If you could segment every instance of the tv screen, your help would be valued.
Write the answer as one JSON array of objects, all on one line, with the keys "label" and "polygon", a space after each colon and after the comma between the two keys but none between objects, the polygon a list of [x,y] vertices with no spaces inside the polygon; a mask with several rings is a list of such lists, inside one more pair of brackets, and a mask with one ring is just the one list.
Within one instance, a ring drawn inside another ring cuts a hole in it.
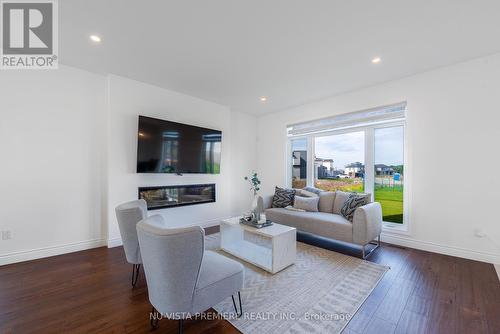
[{"label": "tv screen", "polygon": [[221,145],[222,135],[221,131],[142,116],[139,116],[138,133],[137,173],[193,173],[216,174],[220,174]]}]

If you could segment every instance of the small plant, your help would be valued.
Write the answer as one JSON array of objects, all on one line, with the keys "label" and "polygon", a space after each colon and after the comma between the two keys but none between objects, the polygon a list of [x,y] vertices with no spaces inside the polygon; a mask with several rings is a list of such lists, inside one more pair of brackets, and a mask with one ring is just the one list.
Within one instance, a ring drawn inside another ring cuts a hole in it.
[{"label": "small plant", "polygon": [[253,172],[251,176],[251,177],[246,176],[245,175],[244,180],[250,181],[248,182],[252,185],[251,186],[250,190],[252,190],[255,196],[260,189],[260,187],[261,181],[260,181],[256,172]]}]

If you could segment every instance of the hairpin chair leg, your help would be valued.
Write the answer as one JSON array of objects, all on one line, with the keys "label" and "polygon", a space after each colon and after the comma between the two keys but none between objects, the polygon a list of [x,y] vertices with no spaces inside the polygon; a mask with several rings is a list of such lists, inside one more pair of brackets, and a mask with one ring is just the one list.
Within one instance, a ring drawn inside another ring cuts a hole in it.
[{"label": "hairpin chair leg", "polygon": [[242,316],[243,313],[242,308],[241,296],[239,291],[238,291],[239,309],[239,314],[238,311],[235,300],[233,294],[232,296],[232,300],[235,311],[236,314],[238,318]]},{"label": "hairpin chair leg", "polygon": [[150,322],[151,330],[154,330],[158,328],[159,326],[158,324],[159,320],[159,316],[157,313],[157,312],[153,305],[152,308],[152,310],[150,316]]},{"label": "hairpin chair leg", "polygon": [[132,273],[132,282],[131,280],[132,287],[135,287],[136,284],[139,276],[140,270],[140,268],[141,264],[133,264]]},{"label": "hairpin chair leg", "polygon": [[178,331],[179,334],[183,334],[184,321],[183,319],[179,319],[178,322],[179,322]]}]

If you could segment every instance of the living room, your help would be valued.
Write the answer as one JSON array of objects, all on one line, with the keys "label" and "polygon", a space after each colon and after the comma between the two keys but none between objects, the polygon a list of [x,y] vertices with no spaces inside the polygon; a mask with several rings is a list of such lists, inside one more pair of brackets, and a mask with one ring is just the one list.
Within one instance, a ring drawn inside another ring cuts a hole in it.
[{"label": "living room", "polygon": [[0,227],[0,333],[206,333],[500,333],[500,228],[495,213],[500,182],[493,172],[498,162],[497,99],[500,82],[499,4],[489,1],[443,1],[431,4],[392,1],[347,3],[342,1],[163,2],[99,1],[41,1],[41,5],[15,0],[2,2],[2,60],[0,70],[0,152],[2,156]]}]

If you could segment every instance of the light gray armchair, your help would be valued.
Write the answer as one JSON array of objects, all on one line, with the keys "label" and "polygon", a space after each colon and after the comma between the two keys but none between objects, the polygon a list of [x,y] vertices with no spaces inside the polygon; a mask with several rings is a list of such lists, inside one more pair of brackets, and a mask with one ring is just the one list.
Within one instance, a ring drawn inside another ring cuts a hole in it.
[{"label": "light gray armchair", "polygon": [[[244,274],[243,267],[240,263],[211,251],[204,251],[204,229],[198,226],[182,228],[165,228],[162,215],[154,215],[140,222],[137,226],[138,236],[148,288],[149,299],[153,307],[152,313],[158,312],[168,318],[179,320],[179,333],[183,332],[183,320],[197,313],[203,312],[231,296],[236,314],[241,317],[242,309],[240,290],[243,286]],[[158,320],[151,317],[151,326],[154,330],[158,325]],[[234,296],[238,293],[239,307],[238,311]]]},{"label": "light gray armchair", "polygon": [[132,272],[132,286],[135,287],[139,276],[140,268],[142,262],[136,228],[136,224],[147,217],[147,203],[142,199],[140,200],[136,200],[121,204],[115,210],[125,253],[127,261],[133,265]]}]

